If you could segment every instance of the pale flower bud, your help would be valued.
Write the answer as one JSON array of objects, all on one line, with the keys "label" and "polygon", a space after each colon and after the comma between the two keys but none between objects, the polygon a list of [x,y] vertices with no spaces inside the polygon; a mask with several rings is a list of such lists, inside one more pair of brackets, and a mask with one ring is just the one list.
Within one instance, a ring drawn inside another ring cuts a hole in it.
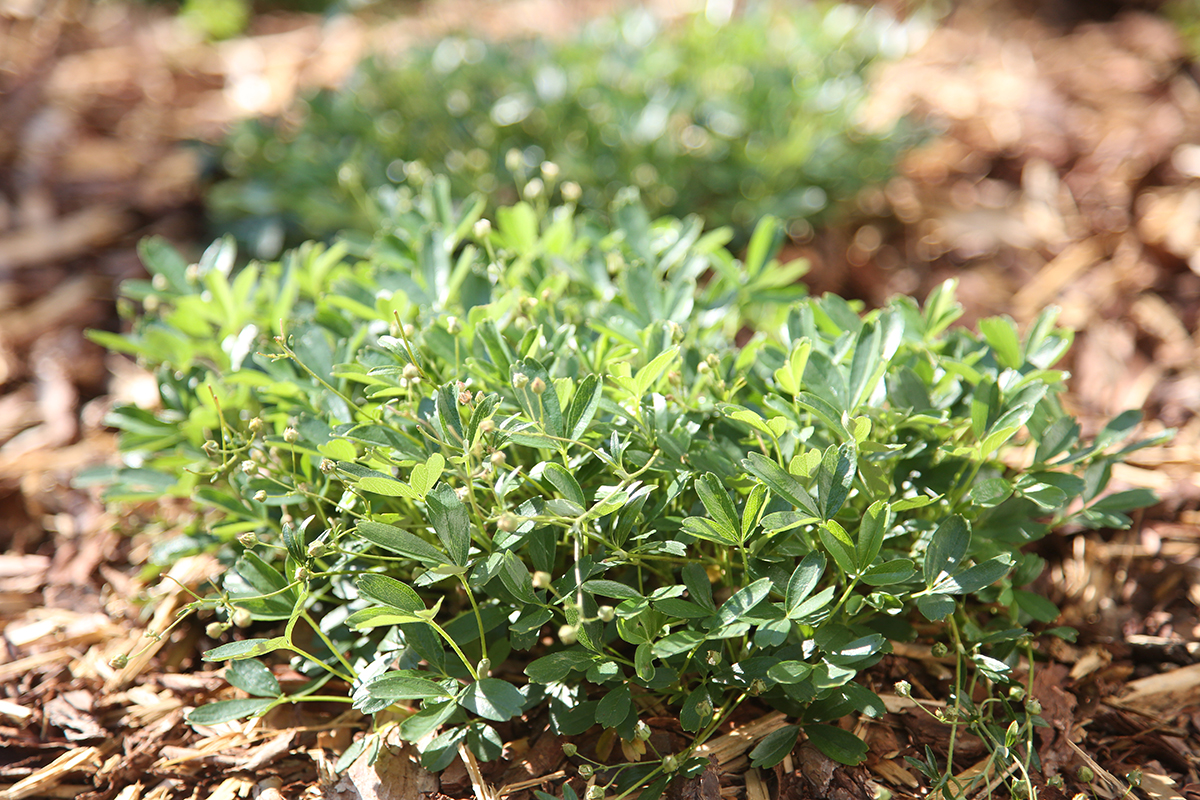
[{"label": "pale flower bud", "polygon": [[231,619],[234,625],[240,628],[244,628],[249,626],[253,620],[252,613],[247,609],[239,607],[234,612]]},{"label": "pale flower bud", "polygon": [[491,233],[492,226],[489,220],[485,218],[481,218],[474,223],[473,230],[475,237],[480,239],[485,238]]},{"label": "pale flower bud", "polygon": [[558,632],[558,636],[561,642],[566,645],[571,645],[577,642],[578,638],[578,630],[577,626],[566,624],[561,626]]},{"label": "pale flower bud", "polygon": [[573,181],[568,181],[563,184],[561,188],[561,192],[564,199],[568,202],[576,202],[582,197],[582,190],[579,184]]},{"label": "pale flower bud", "polygon": [[548,588],[551,584],[552,576],[546,571],[539,570],[534,572],[531,579],[533,587],[537,589],[543,589]]}]

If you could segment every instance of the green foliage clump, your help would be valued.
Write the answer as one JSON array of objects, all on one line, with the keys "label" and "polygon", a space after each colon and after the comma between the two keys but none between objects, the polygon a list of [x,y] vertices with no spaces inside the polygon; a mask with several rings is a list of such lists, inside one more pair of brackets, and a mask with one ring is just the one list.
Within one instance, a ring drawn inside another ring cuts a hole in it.
[{"label": "green foliage clump", "polygon": [[[95,335],[157,372],[163,406],[156,413],[125,406],[111,412],[128,465],[107,476],[112,501],[191,497],[203,512],[187,534],[158,545],[153,556],[164,568],[185,553],[215,551],[228,567],[210,596],[190,607],[216,610],[209,634],[230,639],[206,653],[247,696],[200,707],[189,718],[205,725],[263,713],[282,703],[338,699],[377,721],[340,762],[375,756],[390,730],[417,745],[429,770],[445,769],[463,744],[479,759],[498,758],[504,739],[495,726],[545,708],[554,731],[569,738],[601,725],[640,758],[612,764],[571,744],[571,762],[612,794],[655,797],[672,778],[705,768],[694,752],[743,703],[768,703],[796,720],[750,752],[754,765],[776,765],[804,735],[830,757],[848,764],[864,759],[867,745],[835,722],[849,714],[882,715],[885,704],[861,677],[898,643],[924,637],[959,662],[943,719],[991,741],[998,766],[1025,780],[1038,707],[1022,701],[1020,662],[1033,662],[1033,635],[1056,621],[1057,609],[1029,587],[1044,562],[1021,549],[1058,525],[1123,526],[1126,512],[1154,501],[1147,492],[1106,492],[1112,465],[1145,442],[1123,444],[1138,415],[1120,415],[1089,444],[1056,399],[1064,376],[1053,368],[1073,340],[1048,309],[1023,337],[1006,317],[984,320],[980,334],[951,326],[960,311],[947,284],[921,307],[906,297],[866,314],[838,297],[807,298],[796,281],[804,266],[772,259],[783,232],[770,218],[757,228],[740,263],[724,247],[728,232],[704,233],[699,219],[651,219],[632,193],[620,194],[607,223],[544,203],[500,207],[493,224],[481,217],[484,201],[455,205],[445,180],[398,201],[396,214],[365,247],[311,245],[235,272],[232,241],[218,241],[192,266],[156,239],[142,246],[153,279],[125,288],[144,308],[130,336]],[[671,708],[693,740],[679,752],[654,751],[646,718]],[[285,693],[262,658],[284,656],[312,682]],[[917,766],[936,782],[946,775],[931,752]]]},{"label": "green foliage clump", "polygon": [[269,257],[281,244],[349,229],[372,231],[387,214],[397,183],[430,173],[449,175],[456,197],[479,191],[506,205],[517,199],[517,187],[554,194],[594,210],[606,210],[619,186],[638,185],[652,215],[700,213],[713,225],[734,225],[740,238],[766,213],[788,220],[818,220],[866,184],[886,179],[895,157],[913,138],[902,130],[870,135],[858,123],[868,67],[883,55],[900,56],[920,33],[918,22],[903,23],[844,4],[821,11],[808,5],[786,12],[762,7],[717,24],[700,14],[668,28],[646,12],[596,21],[570,43],[531,41],[492,44],[456,37],[397,56],[397,61],[369,58],[343,89],[315,94],[281,122],[249,121],[229,136],[219,161],[229,177],[213,186],[207,199],[213,219]]}]

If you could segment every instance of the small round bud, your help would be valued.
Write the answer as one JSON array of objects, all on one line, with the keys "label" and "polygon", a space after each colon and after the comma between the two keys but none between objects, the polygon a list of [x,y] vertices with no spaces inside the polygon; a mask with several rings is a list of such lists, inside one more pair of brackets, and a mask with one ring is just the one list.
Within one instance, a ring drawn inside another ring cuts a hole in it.
[{"label": "small round bud", "polygon": [[509,171],[514,173],[523,166],[523,156],[520,150],[516,148],[510,148],[505,155],[505,166]]},{"label": "small round bud", "polygon": [[588,787],[585,793],[585,800],[605,800],[606,796],[606,791],[605,787],[595,785]]},{"label": "small round bud", "polygon": [[297,428],[289,426],[285,429],[283,436],[286,443],[294,443],[298,442],[300,438],[300,434]]},{"label": "small round bud", "polygon": [[518,517],[510,513],[503,513],[497,521],[497,528],[503,532],[508,533],[514,532],[520,526],[520,521]]},{"label": "small round bud", "polygon": [[488,658],[483,658],[478,661],[476,668],[477,674],[481,676],[489,676],[491,669],[491,660]]},{"label": "small round bud", "polygon": [[1126,774],[1126,779],[1132,787],[1137,788],[1141,786],[1144,774],[1142,770],[1137,768],[1135,768]]},{"label": "small round bud", "polygon": [[237,539],[240,545],[247,549],[251,549],[259,544],[259,539],[255,532],[249,531],[238,535]]},{"label": "small round bud", "polygon": [[322,558],[328,551],[328,546],[325,542],[315,541],[308,545],[306,552],[310,558]]},{"label": "small round bud", "polygon": [[911,697],[912,687],[910,683],[904,679],[894,684],[894,691],[897,696],[906,698]]},{"label": "small round bud", "polygon": [[537,570],[532,574],[532,584],[535,589],[544,589],[550,587],[552,580],[552,576],[547,571]]},{"label": "small round bud", "polygon": [[402,377],[407,380],[413,380],[420,377],[420,368],[415,364],[410,362],[404,365],[402,372]]},{"label": "small round bud", "polygon": [[526,197],[530,199],[535,199],[543,194],[545,185],[542,179],[538,178],[532,178],[526,185],[524,191]]},{"label": "small round bud", "polygon": [[931,654],[936,658],[941,658],[946,656],[948,652],[947,646],[941,642],[935,642],[931,648]]},{"label": "small round bud", "polygon": [[1095,777],[1095,772],[1086,765],[1079,768],[1077,774],[1079,781],[1085,783],[1091,783]]},{"label": "small round bud", "polygon": [[265,423],[261,418],[256,416],[249,420],[248,427],[252,435],[256,436],[262,433],[265,427]]},{"label": "small round bud", "polygon": [[652,731],[648,724],[639,719],[635,726],[634,737],[636,741],[646,741],[650,739],[652,734]]},{"label": "small round bud", "polygon": [[581,778],[587,779],[592,777],[594,773],[594,767],[589,764],[583,764],[578,767],[578,773]]},{"label": "small round bud", "polygon": [[546,390],[546,382],[540,377],[535,377],[529,385],[529,389],[536,395],[542,395]]},{"label": "small round bud", "polygon": [[198,264],[195,263],[189,264],[185,270],[185,279],[187,283],[193,285],[197,283],[200,277],[200,269]]},{"label": "small round bud", "polygon": [[1025,688],[1019,685],[1013,685],[1008,692],[1009,698],[1015,701],[1020,701],[1024,699],[1026,694]]},{"label": "small round bud", "polygon": [[252,623],[253,619],[252,613],[247,608],[239,607],[235,609],[231,619],[232,623],[239,628],[246,628]]},{"label": "small round bud", "polygon": [[210,638],[216,639],[222,636],[229,627],[229,623],[219,622],[212,622],[205,627],[205,634]]},{"label": "small round bud", "polygon": [[259,489],[253,496],[254,500],[258,502],[264,502],[267,498],[267,493],[263,490]]},{"label": "small round bud", "polygon": [[567,742],[562,745],[563,754],[567,757],[574,757],[578,752],[578,747],[573,743]]},{"label": "small round bud", "polygon": [[165,291],[170,286],[165,275],[159,273],[154,275],[151,282],[154,289],[161,291]]},{"label": "small round bud", "polygon": [[446,321],[447,331],[451,334],[456,334],[462,331],[462,324],[458,317],[453,315],[448,317]]},{"label": "small round bud", "polygon": [[529,384],[529,378],[523,373],[515,373],[512,377],[512,385],[518,390],[523,389]]},{"label": "small round bud", "polygon": [[559,628],[558,637],[563,644],[568,645],[572,645],[578,641],[578,627],[574,625],[566,624]]},{"label": "small round bud", "polygon": [[474,223],[473,231],[476,238],[486,238],[491,232],[492,226],[489,220],[485,218],[481,218]]},{"label": "small round bud", "polygon": [[615,610],[613,606],[609,605],[603,605],[598,608],[598,618],[604,622],[611,622],[615,617]]},{"label": "small round bud", "polygon": [[159,297],[155,295],[148,295],[143,300],[143,306],[146,312],[152,314],[157,311],[161,303]]},{"label": "small round bud", "polygon": [[248,475],[254,475],[258,472],[259,466],[257,463],[251,460],[241,461],[240,468],[242,472]]},{"label": "small round bud", "polygon": [[714,711],[714,707],[712,701],[706,697],[698,703],[696,707],[697,715],[702,719],[709,717]]},{"label": "small round bud", "polygon": [[568,181],[563,184],[561,188],[561,192],[564,200],[568,202],[576,202],[582,197],[582,190],[579,184],[573,181]]},{"label": "small round bud", "polygon": [[553,181],[560,175],[560,168],[556,163],[549,161],[543,161],[540,168],[543,177],[548,183]]},{"label": "small round bud", "polygon": [[129,660],[128,656],[124,654],[118,654],[111,659],[108,663],[111,668],[116,669],[122,669],[128,664]]},{"label": "small round bud", "polygon": [[295,571],[295,580],[302,583],[307,581],[310,576],[310,571],[303,565],[299,565]]},{"label": "small round bud", "polygon": [[1035,697],[1030,697],[1025,700],[1024,706],[1028,714],[1036,716],[1042,713],[1042,705]]},{"label": "small round bud", "polygon": [[662,765],[665,772],[669,773],[673,773],[677,771],[679,767],[679,761],[677,755],[671,754],[663,758]]},{"label": "small round bud", "polygon": [[323,458],[319,465],[319,469],[326,474],[332,473],[336,469],[336,465],[334,461],[328,458]]},{"label": "small round bud", "polygon": [[498,468],[504,466],[507,460],[506,454],[502,451],[498,451],[490,455],[490,461],[492,465]]},{"label": "small round bud", "polygon": [[706,362],[700,362],[697,366],[697,372],[702,375],[707,374],[712,371],[710,365]]},{"label": "small round bud", "polygon": [[480,422],[478,430],[484,434],[492,433],[496,428],[495,422],[490,417]]}]

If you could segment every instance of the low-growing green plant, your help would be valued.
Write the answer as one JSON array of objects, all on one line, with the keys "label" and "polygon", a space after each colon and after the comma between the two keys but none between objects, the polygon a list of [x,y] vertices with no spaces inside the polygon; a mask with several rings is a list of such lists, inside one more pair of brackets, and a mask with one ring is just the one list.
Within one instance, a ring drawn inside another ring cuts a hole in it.
[{"label": "low-growing green plant", "polygon": [[785,12],[764,3],[725,22],[700,15],[668,27],[645,11],[596,21],[567,43],[529,41],[494,44],[458,36],[390,59],[369,58],[342,90],[319,92],[278,121],[250,121],[230,135],[218,159],[228,178],[214,184],[207,198],[210,216],[262,255],[275,256],[281,244],[353,228],[371,233],[386,215],[397,183],[433,172],[450,176],[456,197],[477,191],[510,205],[522,186],[526,197],[543,191],[595,210],[606,210],[619,186],[638,184],[652,214],[703,214],[712,225],[733,225],[741,243],[759,217],[772,214],[784,220],[816,220],[849,199],[863,185],[888,178],[895,156],[915,138],[903,130],[868,134],[859,123],[867,70],[877,58],[902,55],[920,36],[920,21],[898,22],[881,13],[843,4],[821,11],[807,4]]},{"label": "low-growing green plant", "polygon": [[[214,724],[313,699],[345,701],[377,723],[339,762],[374,756],[390,731],[417,745],[429,770],[444,769],[463,747],[482,760],[499,757],[504,739],[496,725],[545,709],[554,732],[570,738],[599,725],[626,760],[615,762],[568,741],[567,753],[597,795],[655,797],[673,777],[704,769],[694,751],[745,703],[769,704],[795,719],[750,752],[754,765],[776,765],[804,735],[832,759],[852,765],[865,757],[867,745],[836,722],[849,714],[882,715],[884,703],[859,677],[899,642],[922,636],[957,659],[946,723],[969,728],[993,744],[996,765],[1027,781],[1038,709],[1019,682],[1021,658],[1033,664],[1033,636],[1058,617],[1054,604],[1029,588],[1044,562],[1021,549],[1059,525],[1123,527],[1126,512],[1154,501],[1147,491],[1107,492],[1112,465],[1146,442],[1124,443],[1139,417],[1123,413],[1089,443],[1056,399],[1064,376],[1053,368],[1073,340],[1047,309],[1022,337],[1009,318],[984,319],[979,334],[952,326],[960,310],[947,283],[921,306],[907,297],[866,313],[834,295],[812,300],[796,282],[804,265],[773,260],[783,232],[771,218],[758,226],[740,263],[698,219],[652,221],[632,193],[619,196],[607,225],[563,207],[517,203],[482,219],[483,200],[456,205],[443,179],[398,203],[396,215],[363,250],[315,244],[235,272],[232,241],[218,241],[193,265],[155,238],[141,245],[152,280],[127,284],[125,294],[144,308],[129,336],[93,335],[156,371],[161,409],[115,408],[127,465],[106,476],[110,501],[189,497],[204,511],[187,533],[158,544],[151,558],[163,568],[187,552],[212,551],[229,567],[211,594],[189,607],[217,610],[210,636],[237,635],[206,653],[249,698],[219,701],[190,712],[194,724]],[[693,738],[678,752],[657,751],[646,719],[666,707]],[[265,661],[283,655],[312,681],[285,693]],[[916,767],[944,786],[952,769],[931,753]]]}]

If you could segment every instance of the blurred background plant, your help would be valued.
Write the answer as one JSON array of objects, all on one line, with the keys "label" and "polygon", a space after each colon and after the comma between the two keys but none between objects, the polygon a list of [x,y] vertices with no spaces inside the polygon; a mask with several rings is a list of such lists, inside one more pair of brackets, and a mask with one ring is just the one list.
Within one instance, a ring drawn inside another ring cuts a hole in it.
[{"label": "blurred background plant", "polygon": [[310,95],[281,118],[242,123],[213,154],[219,177],[208,194],[210,214],[218,232],[232,231],[257,255],[271,258],[286,244],[347,229],[372,231],[400,181],[421,182],[429,173],[450,175],[456,195],[480,191],[496,203],[513,202],[519,193],[545,192],[590,209],[607,209],[619,186],[638,185],[652,215],[701,213],[713,226],[732,224],[741,243],[756,220],[768,213],[787,221],[794,236],[831,216],[864,185],[887,179],[897,156],[919,136],[910,126],[870,132],[859,122],[867,72],[876,61],[902,56],[922,40],[927,27],[918,14],[902,24],[878,10],[848,5],[784,7],[762,2],[733,13],[732,4],[709,4],[708,9],[669,26],[644,9],[595,21],[572,40],[493,43],[457,36],[389,58],[375,56],[366,60],[342,89]]}]

